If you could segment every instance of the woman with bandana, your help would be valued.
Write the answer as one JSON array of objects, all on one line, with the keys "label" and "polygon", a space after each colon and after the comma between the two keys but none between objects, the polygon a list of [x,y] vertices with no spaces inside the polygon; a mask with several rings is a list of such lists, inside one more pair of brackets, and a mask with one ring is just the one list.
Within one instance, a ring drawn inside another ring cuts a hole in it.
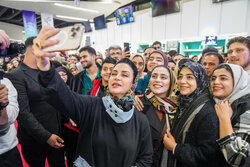
[{"label": "woman with bandana", "polygon": [[173,91],[174,82],[174,78],[171,70],[167,66],[161,65],[162,66],[157,66],[153,69],[149,83],[149,87],[146,91],[144,96],[140,99],[144,106],[142,113],[143,112],[147,116],[150,125],[153,145],[153,152],[154,150],[153,158],[153,162],[152,167],[159,167],[161,162],[162,154],[164,148],[163,141],[163,137],[167,129],[170,130],[171,125],[176,112],[177,106],[174,100],[169,98]]},{"label": "woman with bandana", "polygon": [[246,71],[240,66],[231,64],[220,64],[214,71],[211,78],[211,89],[213,93],[214,99],[216,103],[215,108],[217,115],[219,119],[220,137],[217,141],[224,156],[227,162],[232,166],[243,166],[250,167],[250,133],[249,135],[250,129],[250,77]]},{"label": "woman with bandana", "polygon": [[[33,49],[35,54],[38,67],[40,71],[40,80],[43,87],[41,91],[43,94],[47,95],[47,101],[65,113],[77,124],[80,130],[76,155],[75,166],[116,167],[129,167],[133,166],[142,167],[148,167],[151,165],[152,157],[152,144],[148,120],[144,114],[134,109],[133,104],[133,92],[138,72],[133,62],[128,59],[123,59],[116,64],[113,69],[108,84],[107,94],[104,98],[79,95],[73,92],[71,92],[55,72],[54,68],[50,66],[49,58],[56,54],[43,51],[42,49],[49,46],[55,45],[58,41],[54,40],[48,40],[48,38],[58,33],[60,30],[49,27],[44,27],[34,41]],[[62,143],[55,143],[61,145]]]},{"label": "woman with bandana", "polygon": [[200,64],[192,62],[188,62],[180,67],[180,71],[178,73],[178,88],[180,92],[178,103],[179,107],[172,126],[171,132],[167,131],[164,137],[164,145],[169,151],[163,152],[162,167],[222,167],[224,162],[222,155],[216,142],[219,136],[219,125],[214,106],[214,101],[210,98],[209,89],[209,82],[207,74],[204,68]]}]

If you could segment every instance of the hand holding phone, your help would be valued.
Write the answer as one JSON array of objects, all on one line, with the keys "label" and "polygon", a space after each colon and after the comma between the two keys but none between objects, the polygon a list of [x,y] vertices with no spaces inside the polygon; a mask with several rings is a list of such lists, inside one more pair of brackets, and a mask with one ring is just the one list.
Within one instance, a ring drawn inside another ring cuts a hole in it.
[{"label": "hand holding phone", "polygon": [[79,48],[82,40],[82,38],[84,27],[80,24],[75,24],[74,26],[70,26],[62,28],[61,29],[59,33],[54,36],[48,39],[54,40],[58,40],[59,42],[58,44],[48,47],[44,48],[43,51],[55,52],[58,51],[75,50]]},{"label": "hand holding phone", "polygon": [[122,55],[123,58],[129,58],[130,56],[130,44],[126,42],[124,44],[124,49]]}]

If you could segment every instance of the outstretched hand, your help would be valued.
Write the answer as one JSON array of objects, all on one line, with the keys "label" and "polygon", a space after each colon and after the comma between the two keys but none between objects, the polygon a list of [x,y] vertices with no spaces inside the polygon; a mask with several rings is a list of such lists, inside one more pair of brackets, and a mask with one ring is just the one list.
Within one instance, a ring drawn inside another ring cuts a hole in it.
[{"label": "outstretched hand", "polygon": [[33,47],[33,53],[35,54],[38,68],[42,71],[48,71],[50,68],[50,61],[49,63],[50,58],[56,56],[56,54],[51,52],[52,53],[43,51],[44,48],[55,45],[56,44],[60,41],[56,40],[49,40],[49,38],[57,34],[60,30],[52,27],[43,27],[36,38],[33,40],[33,44],[32,49]]}]

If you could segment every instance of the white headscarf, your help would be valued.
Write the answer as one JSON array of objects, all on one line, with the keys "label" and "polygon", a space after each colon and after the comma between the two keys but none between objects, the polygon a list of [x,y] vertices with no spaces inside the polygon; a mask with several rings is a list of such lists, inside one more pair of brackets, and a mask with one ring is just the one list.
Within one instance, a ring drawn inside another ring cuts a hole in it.
[{"label": "white headscarf", "polygon": [[[232,70],[233,74],[234,83],[234,87],[232,93],[224,99],[223,101],[229,101],[230,105],[231,104],[236,100],[245,95],[250,94],[250,76],[248,74],[241,66],[233,64],[228,64]],[[215,102],[217,103],[221,101],[222,101],[221,99],[214,97]]]}]

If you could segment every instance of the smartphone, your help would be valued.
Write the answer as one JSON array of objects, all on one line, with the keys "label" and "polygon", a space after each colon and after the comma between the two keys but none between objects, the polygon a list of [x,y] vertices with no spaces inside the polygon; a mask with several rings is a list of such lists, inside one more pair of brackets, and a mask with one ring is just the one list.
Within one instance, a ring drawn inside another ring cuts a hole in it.
[{"label": "smartphone", "polygon": [[124,42],[124,47],[125,49],[126,47],[125,52],[130,51],[130,44],[126,42]]},{"label": "smartphone", "polygon": [[47,51],[52,52],[60,51],[75,50],[79,48],[81,43],[84,30],[84,26],[81,24],[74,24],[76,25],[61,28],[61,31],[57,34],[56,35],[49,38],[49,39],[56,40],[54,39],[59,40],[59,43],[55,45],[48,47],[44,48],[43,51]]}]

